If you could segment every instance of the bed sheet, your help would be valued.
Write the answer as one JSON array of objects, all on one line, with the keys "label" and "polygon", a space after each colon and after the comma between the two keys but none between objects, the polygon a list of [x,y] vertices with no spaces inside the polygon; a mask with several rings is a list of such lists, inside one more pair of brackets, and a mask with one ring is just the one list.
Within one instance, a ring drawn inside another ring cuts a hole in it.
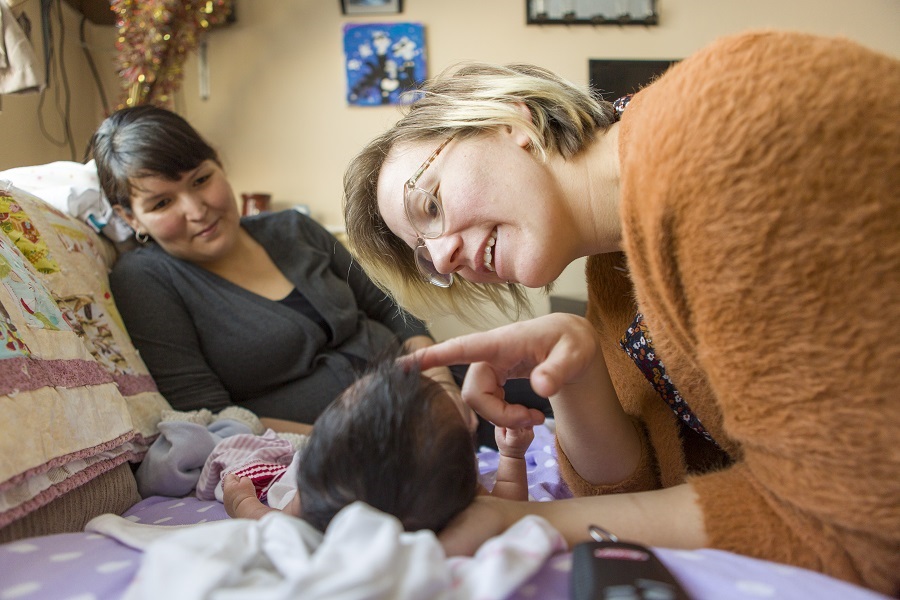
[{"label": "bed sheet", "polygon": [[[100,534],[78,533],[32,538],[0,546],[0,600],[25,599],[111,600],[121,598],[139,566],[143,554]],[[659,548],[655,551],[692,597],[699,600],[779,598],[791,600],[809,599],[872,600],[885,597],[873,592],[811,571],[754,559],[722,551],[710,550],[684,551]],[[191,498],[169,498],[156,496],[145,499],[122,515],[132,522],[164,526],[177,526],[227,519],[222,503]],[[571,495],[559,478],[552,434],[545,428],[538,428],[535,442],[528,453],[529,491],[536,502]],[[550,558],[540,571],[510,596],[512,600],[562,600],[568,598],[571,553],[560,553]],[[477,454],[484,484],[490,485],[498,458],[496,451],[483,449]]]}]

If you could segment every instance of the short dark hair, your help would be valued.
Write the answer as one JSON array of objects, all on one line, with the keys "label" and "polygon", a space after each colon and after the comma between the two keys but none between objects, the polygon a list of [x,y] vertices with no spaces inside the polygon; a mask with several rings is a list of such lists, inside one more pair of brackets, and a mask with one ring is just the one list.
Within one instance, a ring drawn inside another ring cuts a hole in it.
[{"label": "short dark hair", "polygon": [[152,175],[164,177],[175,181],[185,172],[194,169],[208,159],[220,164],[218,154],[185,119],[171,111],[151,105],[122,108],[106,118],[91,138],[89,152],[95,160],[101,187],[112,205],[120,205],[126,209],[131,210],[132,180]]},{"label": "short dark hair", "polygon": [[454,420],[455,405],[441,385],[421,375],[417,367],[399,364],[394,359],[382,359],[323,412],[316,421],[309,443],[301,455],[298,480],[302,518],[324,532],[332,518],[344,507],[356,501],[362,501],[379,510],[397,517],[407,532],[427,529],[437,532],[475,499],[477,485],[477,470],[474,441],[461,417]]}]

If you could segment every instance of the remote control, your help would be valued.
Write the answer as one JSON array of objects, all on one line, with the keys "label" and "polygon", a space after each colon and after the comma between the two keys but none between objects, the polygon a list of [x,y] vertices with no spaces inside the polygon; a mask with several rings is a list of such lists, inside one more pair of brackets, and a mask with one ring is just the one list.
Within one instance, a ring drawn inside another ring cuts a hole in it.
[{"label": "remote control", "polygon": [[649,549],[637,544],[616,541],[583,542],[574,547],[570,587],[570,595],[573,600],[686,600],[690,598],[669,571]]}]

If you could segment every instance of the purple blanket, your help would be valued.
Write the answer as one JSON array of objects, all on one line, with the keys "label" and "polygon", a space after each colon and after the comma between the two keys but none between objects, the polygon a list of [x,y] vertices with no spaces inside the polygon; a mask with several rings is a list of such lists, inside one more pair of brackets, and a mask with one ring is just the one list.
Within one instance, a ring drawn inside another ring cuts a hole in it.
[{"label": "purple blanket", "polygon": [[[142,554],[101,535],[79,533],[32,538],[0,546],[0,600],[77,599],[110,600],[120,598],[137,570]],[[714,550],[687,551],[656,549],[658,555],[692,597],[699,599],[745,599],[776,598],[780,599],[839,598],[847,600],[870,600],[884,597],[870,591],[809,571]],[[145,499],[122,515],[135,522],[168,526],[198,523],[228,518],[221,503],[193,498],[174,499],[156,496]],[[544,427],[536,428],[536,439],[527,455],[530,493],[537,502],[571,496],[559,477],[552,434]],[[511,597],[516,600],[540,599],[545,600],[568,599],[571,554],[565,553],[549,559],[542,570]],[[496,451],[482,449],[478,455],[482,478],[487,484],[499,460]]]}]

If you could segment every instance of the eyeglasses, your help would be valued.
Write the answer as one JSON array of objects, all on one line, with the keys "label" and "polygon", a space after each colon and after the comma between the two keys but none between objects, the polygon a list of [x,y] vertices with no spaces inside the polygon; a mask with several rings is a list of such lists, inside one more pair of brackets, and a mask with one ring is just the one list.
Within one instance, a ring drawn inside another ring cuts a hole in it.
[{"label": "eyeglasses", "polygon": [[420,273],[425,281],[439,287],[448,288],[453,284],[453,274],[444,274],[439,272],[434,265],[430,252],[425,244],[425,239],[436,239],[444,233],[444,218],[442,206],[438,198],[430,192],[420,188],[416,185],[422,175],[453,137],[450,137],[442,143],[404,185],[404,207],[409,222],[417,235],[417,245],[414,250],[415,262]]}]

